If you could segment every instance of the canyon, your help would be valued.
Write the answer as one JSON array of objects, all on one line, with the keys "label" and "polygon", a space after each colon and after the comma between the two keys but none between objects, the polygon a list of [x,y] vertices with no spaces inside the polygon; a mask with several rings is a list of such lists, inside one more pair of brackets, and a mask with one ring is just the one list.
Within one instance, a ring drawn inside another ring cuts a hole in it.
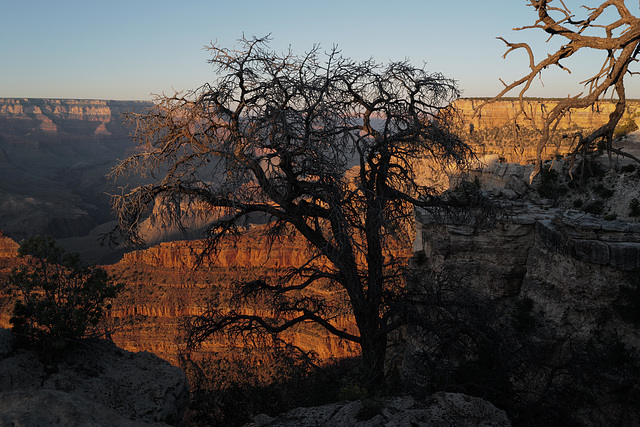
[{"label": "canyon", "polygon": [[130,140],[130,130],[122,113],[142,111],[152,105],[148,102],[85,100],[35,99],[0,99],[0,229],[18,241],[31,234],[49,234],[67,243],[73,251],[81,252],[93,261],[110,262],[117,258],[99,248],[93,229],[111,221],[109,194],[116,193],[119,185],[106,177],[119,158],[123,158],[135,150]]},{"label": "canyon", "polygon": [[[288,267],[301,264],[306,250],[299,241],[289,240],[269,246],[257,228],[250,229],[238,242],[224,246],[216,258],[198,269],[193,269],[203,243],[196,240],[164,242],[149,248],[126,253],[98,247],[99,232],[109,231],[108,199],[102,194],[114,190],[104,177],[115,160],[134,151],[122,113],[140,111],[149,107],[150,103],[121,101],[20,99],[1,99],[0,104],[0,150],[4,180],[0,187],[0,228],[15,241],[3,237],[0,249],[6,261],[19,240],[28,234],[53,233],[68,249],[91,254],[93,260],[108,260],[113,274],[128,285],[114,306],[112,316],[119,328],[113,335],[115,341],[127,349],[152,351],[175,363],[182,348],[180,327],[185,317],[202,312],[212,287],[226,289],[233,280],[243,277],[277,276]],[[518,151],[516,144],[531,147],[533,143],[498,136],[508,130],[515,117],[516,101],[507,100],[487,105],[478,114],[474,111],[483,99],[462,99],[455,102],[464,124],[459,128],[477,153],[493,155],[492,167],[499,168],[503,160],[526,164],[531,151]],[[358,353],[353,345],[345,343],[322,331],[313,331],[296,337],[306,349],[315,349],[322,358],[349,356]],[[591,129],[605,122],[614,103],[602,102],[595,107],[572,113],[561,122],[564,129]],[[544,109],[552,108],[554,100],[527,100],[527,109],[532,117]],[[627,116],[637,118],[640,106],[638,101],[630,101]],[[508,261],[522,271],[528,260],[522,257]],[[484,276],[479,281],[490,284],[495,269],[484,269]],[[504,171],[490,174],[492,180],[503,179]],[[449,184],[447,176],[437,176],[446,188]],[[433,178],[433,173],[426,169],[423,174],[427,180]],[[213,345],[208,351],[220,350],[220,346]],[[520,129],[527,129],[526,123],[519,122]],[[411,248],[407,248],[404,257],[410,257]],[[524,181],[518,188],[529,188]],[[416,242],[415,252],[422,251]]]},{"label": "canyon", "polygon": [[[414,245],[397,251],[426,277],[436,276],[467,284],[469,288],[506,305],[526,298],[532,302],[532,312],[560,342],[567,336],[586,340],[598,331],[620,337],[623,346],[640,348],[639,332],[613,310],[625,298],[620,286],[631,285],[640,265],[640,225],[628,208],[640,195],[640,173],[622,159],[599,158],[601,174],[586,188],[575,188],[564,178],[552,184],[552,198],[540,195],[542,174],[529,183],[536,131],[514,117],[515,101],[507,100],[488,105],[478,115],[473,110],[484,100],[464,98],[456,103],[463,121],[459,129],[479,157],[466,177],[507,211],[491,228],[444,221],[425,212],[416,212]],[[109,225],[106,197],[97,202],[97,192],[113,191],[103,176],[116,157],[133,151],[118,113],[128,108],[145,108],[148,104],[102,101],[0,100],[0,175],[0,230],[0,274],[17,264],[17,241],[28,234],[54,231],[70,249],[98,253],[107,249],[86,249]],[[96,255],[117,280],[126,283],[125,291],[114,301],[109,320],[114,343],[130,351],[150,351],[176,365],[186,346],[182,325],[186,317],[202,313],[211,297],[225,300],[233,282],[281,275],[287,268],[304,262],[306,248],[299,239],[291,238],[269,245],[258,226],[251,226],[235,241],[229,241],[215,257],[208,258],[195,269],[204,242],[196,240],[170,241],[135,251]],[[358,355],[358,348],[319,329],[299,328],[284,336],[305,351],[313,350],[321,362]],[[563,131],[590,130],[604,123],[614,104],[603,102],[592,108],[570,114],[562,123]],[[547,169],[565,178],[569,164],[559,158],[571,150],[570,140],[559,140],[545,152]],[[402,339],[407,348],[402,368],[404,378],[419,378],[413,366],[426,344],[409,332]],[[243,341],[207,341],[198,351],[198,357],[243,348]],[[0,290],[0,327],[9,327],[10,295]],[[440,182],[443,188],[456,186],[456,178],[424,170],[425,181]],[[531,115],[553,106],[553,100],[526,100]],[[631,101],[624,118],[640,121],[640,101]],[[617,139],[617,146],[640,150],[640,137]],[[337,320],[339,327],[349,330],[355,327],[347,315]],[[587,212],[588,207],[599,203],[600,213]],[[332,298],[343,299],[343,295],[325,293]],[[90,160],[99,152],[100,161]],[[608,188],[615,194],[603,196]]]}]

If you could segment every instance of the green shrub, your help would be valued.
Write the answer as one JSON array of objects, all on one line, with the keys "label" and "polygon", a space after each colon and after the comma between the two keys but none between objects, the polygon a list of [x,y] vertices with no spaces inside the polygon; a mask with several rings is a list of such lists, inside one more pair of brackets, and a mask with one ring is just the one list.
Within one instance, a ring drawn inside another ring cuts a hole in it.
[{"label": "green shrub", "polygon": [[598,162],[594,160],[585,159],[577,165],[576,170],[573,174],[574,177],[587,179],[594,178],[602,178],[607,173],[607,169],[603,167]]},{"label": "green shrub", "polygon": [[515,301],[515,309],[513,315],[513,324],[516,330],[520,332],[529,332],[533,330],[535,326],[535,319],[532,313],[534,305],[532,299],[528,297],[524,297]]},{"label": "green shrub", "polygon": [[604,209],[604,205],[603,201],[599,200],[597,200],[585,206],[583,210],[588,213],[595,215],[601,215]]},{"label": "green shrub", "polygon": [[632,198],[629,204],[629,216],[640,216],[640,201],[636,198]]},{"label": "green shrub", "polygon": [[620,292],[617,300],[614,304],[614,309],[624,321],[636,326],[640,326],[640,269],[637,268],[628,273],[628,278],[627,283],[621,284],[619,287]]},{"label": "green shrub", "polygon": [[342,401],[353,401],[365,399],[367,396],[368,392],[366,388],[362,386],[355,384],[348,384],[340,388],[338,395],[338,399]]},{"label": "green shrub", "polygon": [[50,357],[60,355],[70,341],[97,335],[99,324],[109,306],[106,302],[110,298],[114,298],[122,288],[123,284],[114,284],[108,273],[100,267],[86,266],[81,263],[78,254],[68,254],[49,236],[43,237],[37,236],[22,241],[17,255],[25,261],[22,266],[13,270],[8,278],[8,285],[18,292],[19,297],[10,320],[13,332],[22,344],[34,344]]},{"label": "green shrub", "polygon": [[634,119],[632,117],[628,117],[624,120],[621,120],[617,126],[614,131],[614,137],[618,138],[626,135],[637,130],[638,126]]},{"label": "green shrub", "polygon": [[604,198],[609,198],[613,196],[614,192],[612,189],[606,187],[601,183],[594,188],[594,191]]},{"label": "green shrub", "polygon": [[620,168],[620,172],[622,173],[626,173],[628,172],[632,173],[632,172],[636,171],[636,166],[632,164],[628,164],[628,165],[623,166]]},{"label": "green shrub", "polygon": [[558,181],[559,177],[557,172],[552,169],[550,170],[543,166],[540,172],[540,179],[537,190],[538,194],[542,197],[550,199],[558,197]]},{"label": "green shrub", "polygon": [[478,176],[475,176],[473,182],[476,187],[476,188],[481,189],[481,183]]}]

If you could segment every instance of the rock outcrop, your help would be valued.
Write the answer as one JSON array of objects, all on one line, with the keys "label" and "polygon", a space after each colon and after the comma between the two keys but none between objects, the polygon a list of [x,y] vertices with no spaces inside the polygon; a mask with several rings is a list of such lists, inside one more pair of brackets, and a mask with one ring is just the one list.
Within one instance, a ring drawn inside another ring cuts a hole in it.
[{"label": "rock outcrop", "polygon": [[[634,316],[640,306],[638,272],[640,268],[640,224],[632,219],[616,220],[616,213],[598,215],[567,207],[566,202],[592,196],[590,186],[606,190],[606,198],[628,200],[628,194],[616,195],[611,188],[623,188],[616,185],[605,186],[605,180],[627,182],[626,191],[638,196],[638,176],[611,171],[576,190],[557,183],[541,192],[539,178],[529,187],[526,180],[532,166],[495,163],[484,169],[470,172],[470,178],[501,210],[497,222],[490,227],[444,220],[444,216],[425,212],[417,212],[414,265],[430,283],[440,284],[454,299],[442,299],[443,311],[479,307],[455,316],[454,327],[438,335],[419,328],[409,329],[403,367],[403,377],[419,387],[428,386],[430,376],[469,365],[474,368],[489,360],[496,378],[505,379],[500,389],[527,390],[523,401],[537,394],[540,401],[553,388],[554,398],[581,401],[569,410],[558,406],[562,416],[584,425],[635,425],[640,417],[634,386],[628,389],[626,383],[636,384],[640,330]],[[495,337],[488,340],[493,349],[503,348],[507,355],[474,353],[475,337],[484,334]],[[466,343],[457,331],[471,329]],[[513,359],[517,368],[507,367]],[[546,401],[546,405],[554,406],[556,402]],[[559,162],[553,166],[562,170]]]},{"label": "rock outcrop", "polygon": [[[475,98],[464,98],[455,102],[455,106],[459,111],[465,124],[469,125],[473,124],[475,129],[491,129],[511,124],[514,120],[520,125],[531,126],[531,120],[540,120],[542,113],[550,111],[558,104],[558,100],[550,99],[524,98],[525,109],[529,118],[525,118],[519,111],[519,99],[505,99],[489,104],[476,113],[477,108],[487,99]],[[609,114],[613,112],[616,105],[614,101],[603,100],[592,106],[586,108],[573,110],[563,117],[559,123],[558,129],[562,130],[574,128],[590,129],[598,127],[609,121]],[[640,111],[640,100],[627,100],[627,110],[626,115],[633,116]],[[640,114],[634,118],[640,122]]]},{"label": "rock outcrop", "polygon": [[[559,323],[567,327],[566,320],[571,319],[571,325],[577,329],[592,328],[597,319],[592,314],[612,305],[619,295],[619,285],[628,281],[630,273],[640,268],[640,224],[633,221],[612,220],[574,209],[554,207],[551,200],[523,196],[529,191],[526,181],[532,165],[494,163],[486,168],[470,173],[480,187],[499,201],[506,214],[494,227],[486,228],[437,221],[428,214],[417,213],[414,250],[427,270],[447,277],[455,281],[463,281],[483,294],[498,297],[526,296],[532,298]],[[623,174],[619,179],[627,179]]]},{"label": "rock outcrop", "polygon": [[411,397],[405,397],[337,403],[316,407],[295,409],[277,417],[273,418],[263,414],[255,417],[251,427],[276,427],[347,426],[376,427],[388,426],[405,427],[420,425],[428,426],[491,427],[504,427],[512,426],[504,411],[497,408],[491,403],[479,398],[456,393],[439,392],[423,400],[416,400]]},{"label": "rock outcrop", "polygon": [[19,245],[13,240],[4,235],[4,234],[0,229],[0,258],[13,258],[17,256],[17,252]]},{"label": "rock outcrop", "polygon": [[[263,234],[260,227],[253,227],[244,232],[237,240],[229,239],[221,245],[219,250],[213,255],[199,261],[206,267],[225,268],[231,267],[252,268],[284,268],[303,265],[308,256],[306,247],[301,239],[291,237],[272,245]],[[125,254],[122,263],[134,265],[146,264],[145,265],[175,269],[194,269],[199,260],[199,256],[205,248],[205,242],[201,240],[194,241],[178,241],[161,243],[148,249],[133,251]]]},{"label": "rock outcrop", "polygon": [[15,348],[9,330],[0,330],[0,425],[90,425],[102,426],[121,425],[167,425],[182,425],[188,399],[188,386],[184,372],[149,353],[131,353],[116,347],[111,341],[86,341],[67,351],[61,361],[53,366],[43,365],[34,352]]},{"label": "rock outcrop", "polygon": [[[248,230],[236,239],[230,239],[221,245],[217,253],[202,260],[200,267],[195,268],[204,245],[203,241],[186,241],[162,243],[148,249],[131,252],[125,255],[122,261],[109,267],[110,271],[128,285],[114,303],[110,315],[119,328],[113,335],[114,341],[119,345],[130,350],[149,350],[176,364],[179,352],[184,348],[182,325],[186,317],[201,314],[206,307],[207,300],[215,295],[220,301],[227,301],[232,295],[232,283],[281,276],[290,268],[302,265],[308,256],[304,242],[293,237],[270,244],[261,227],[257,226]],[[314,351],[320,360],[356,356],[360,351],[356,344],[339,339],[322,328],[311,325],[297,327],[282,335],[306,351]],[[199,352],[224,352],[229,343],[222,340],[205,342]],[[355,333],[355,324],[346,314],[333,320],[338,327]],[[247,305],[243,310],[248,313],[268,314],[268,308]],[[317,290],[327,298],[341,299],[345,297],[342,292]],[[411,251],[404,251],[404,255],[407,259]]]},{"label": "rock outcrop", "polygon": [[120,113],[148,108],[150,102],[126,101],[89,100],[59,99],[28,99],[6,98],[0,100],[0,133],[11,142],[29,141],[33,139],[33,133],[40,133],[42,137],[64,136],[69,137],[85,137],[93,135],[104,136],[122,136],[127,134]]}]

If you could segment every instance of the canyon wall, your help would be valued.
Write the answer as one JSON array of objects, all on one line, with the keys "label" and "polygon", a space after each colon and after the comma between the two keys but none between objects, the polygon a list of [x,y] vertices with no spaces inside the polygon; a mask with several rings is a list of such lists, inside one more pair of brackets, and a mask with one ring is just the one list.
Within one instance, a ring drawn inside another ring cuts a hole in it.
[{"label": "canyon wall", "polygon": [[[117,345],[129,350],[148,350],[176,364],[179,352],[185,348],[182,324],[186,317],[201,314],[205,309],[209,300],[213,298],[222,306],[228,306],[235,282],[282,277],[288,268],[302,265],[307,258],[307,248],[300,239],[290,238],[272,244],[263,236],[261,227],[254,227],[235,240],[224,243],[216,254],[201,260],[201,265],[196,268],[204,243],[200,241],[184,241],[163,243],[148,249],[130,252],[118,263],[107,268],[118,278],[127,284],[126,288],[113,304],[111,316],[117,330],[111,335]],[[301,325],[284,334],[284,338],[306,351],[314,351],[320,360],[326,360],[357,355],[359,351],[355,344],[343,341],[330,334],[322,328],[311,325]],[[241,341],[229,341],[222,338],[205,342],[196,354],[225,353],[231,348],[245,346]],[[343,292],[316,287],[309,292],[336,301],[342,301],[346,298]],[[339,329],[355,332],[355,325],[347,314],[333,320]],[[246,305],[240,309],[246,314],[269,316],[269,307]],[[410,254],[405,250],[405,258]]]},{"label": "canyon wall", "polygon": [[[636,165],[627,164],[624,169],[614,169],[605,155],[592,163],[593,174],[582,183],[568,179],[568,162],[557,160],[545,163],[545,172],[529,183],[532,165],[484,161],[486,166],[468,172],[473,185],[489,197],[496,219],[494,223],[478,223],[436,211],[417,211],[413,264],[417,279],[407,283],[411,289],[424,295],[425,304],[416,326],[408,326],[402,365],[403,379],[419,389],[450,386],[451,380],[463,390],[467,387],[489,395],[499,389],[491,402],[515,400],[505,405],[515,425],[539,417],[535,424],[618,425],[637,425],[640,417],[637,395],[640,331],[640,227],[637,212],[630,212],[640,196],[640,172]],[[520,411],[539,408],[517,421]]]},{"label": "canyon wall", "polygon": [[[559,335],[568,334],[585,337],[602,327],[620,337],[631,347],[640,346],[640,334],[614,313],[614,306],[621,303],[621,286],[631,287],[640,269],[640,223],[632,219],[618,220],[560,206],[551,200],[538,198],[535,188],[529,188],[527,182],[531,169],[530,165],[505,164],[495,163],[489,167],[470,172],[479,186],[498,200],[504,213],[494,226],[484,227],[442,221],[427,212],[417,212],[414,258],[426,274],[443,278],[453,283],[461,283],[483,295],[507,301],[526,297],[533,301],[535,310],[547,322],[553,325]],[[617,178],[622,181],[629,181],[636,197],[639,177],[635,174],[622,174]],[[583,197],[589,194],[585,188],[575,194]],[[512,188],[527,189],[519,196]],[[571,195],[563,194],[563,198],[571,199]]]},{"label": "canyon wall", "polygon": [[17,257],[17,251],[19,246],[16,242],[4,235],[4,234],[0,229],[0,258],[13,258]]},{"label": "canyon wall", "polygon": [[149,102],[88,100],[32,99],[0,99],[0,229],[18,241],[32,234],[50,234],[57,238],[82,237],[101,224],[112,220],[109,203],[109,194],[116,192],[117,184],[105,178],[112,167],[135,148],[129,136],[131,131],[121,113],[141,111],[152,106]]},{"label": "canyon wall", "polygon": [[[232,297],[232,283],[260,279],[277,278],[284,275],[289,268],[302,266],[308,259],[309,253],[306,244],[300,237],[291,236],[270,244],[262,226],[253,226],[236,239],[229,238],[220,245],[220,249],[213,255],[199,260],[200,254],[204,248],[204,241],[188,241],[166,242],[147,249],[127,253],[122,260],[108,269],[128,286],[115,303],[111,315],[121,328],[112,335],[116,344],[131,351],[146,349],[176,363],[179,350],[184,349],[184,339],[181,324],[187,316],[197,315],[203,312],[209,299],[215,297],[224,307]],[[282,335],[288,340],[305,351],[314,351],[320,360],[349,357],[359,354],[359,348],[356,344],[339,339],[317,325],[305,324],[295,328]],[[348,302],[344,291],[317,286],[305,291],[346,308],[346,313],[335,318],[332,322],[339,328],[354,333],[358,333],[354,321],[348,313]],[[199,353],[224,352],[229,343],[223,340],[205,342]],[[245,306],[241,309],[247,314],[258,314],[269,317],[269,308],[260,306]],[[392,250],[392,255],[407,260],[411,254],[411,247],[403,247]],[[243,344],[235,341],[232,346]]]},{"label": "canyon wall", "polygon": [[[536,147],[540,134],[542,114],[552,110],[559,101],[551,99],[534,99],[528,98],[524,100],[524,108],[527,113],[528,118],[519,112],[519,101],[515,99],[507,99],[489,104],[478,110],[479,106],[487,99],[464,98],[454,103],[460,115],[461,121],[457,130],[474,149],[477,156],[497,154],[507,162],[513,162],[522,164],[533,163],[536,158]],[[543,154],[543,158],[550,159],[570,153],[575,140],[561,137],[579,131],[585,133],[595,129],[608,122],[610,113],[615,109],[615,103],[611,101],[601,101],[588,108],[574,110],[566,114],[560,121],[557,129],[558,133],[552,137]],[[622,120],[632,119],[640,126],[640,100],[628,100],[626,110]]]},{"label": "canyon wall", "polygon": [[[130,252],[120,262],[106,267],[115,280],[126,284],[121,294],[113,301],[107,322],[113,341],[120,347],[130,351],[149,351],[177,365],[179,355],[185,348],[185,339],[182,325],[188,316],[202,314],[209,300],[214,298],[222,304],[228,304],[232,295],[232,285],[239,281],[283,276],[287,268],[301,265],[305,259],[306,248],[299,239],[290,239],[270,245],[257,226],[240,237],[236,242],[224,245],[220,252],[204,261],[202,266],[195,268],[203,243],[199,241],[162,243],[149,249]],[[322,328],[311,325],[300,325],[282,336],[305,351],[314,351],[320,361],[359,355],[358,345],[338,339]],[[4,285],[3,277],[20,262],[17,258],[17,243],[4,236],[0,236],[0,285],[0,327],[8,329],[15,296]],[[206,342],[193,356],[197,357],[212,353],[225,353],[244,346],[242,340],[234,341],[222,338]],[[334,324],[341,329],[356,333],[354,323],[347,314],[334,319]],[[312,291],[337,302],[346,297],[342,292],[318,287]],[[260,306],[243,306],[242,312],[269,316],[269,308]],[[404,256],[409,257],[408,251],[404,251]]]},{"label": "canyon wall", "polygon": [[127,112],[140,111],[149,107],[152,103],[140,101],[75,100],[71,99],[27,99],[5,98],[0,100],[0,135],[10,142],[17,143],[33,143],[36,135],[39,140],[52,140],[56,138],[85,138],[92,135],[106,137],[126,137],[129,133],[121,114]]}]

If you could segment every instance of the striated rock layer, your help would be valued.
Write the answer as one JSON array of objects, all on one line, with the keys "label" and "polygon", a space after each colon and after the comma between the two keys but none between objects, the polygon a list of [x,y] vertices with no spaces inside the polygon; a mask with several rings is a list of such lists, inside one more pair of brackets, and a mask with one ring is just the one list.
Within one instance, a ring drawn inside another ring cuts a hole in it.
[{"label": "striated rock layer", "polygon": [[[187,317],[203,313],[209,299],[214,297],[226,304],[231,297],[231,285],[237,281],[279,277],[289,268],[301,265],[307,258],[306,247],[300,239],[292,238],[270,245],[262,233],[261,227],[254,227],[234,241],[229,240],[216,255],[205,259],[200,267],[195,268],[204,245],[202,241],[167,242],[145,250],[129,252],[122,261],[106,267],[116,280],[125,283],[125,289],[113,302],[109,320],[113,341],[122,348],[132,351],[150,351],[177,365],[180,352],[185,348],[182,325]],[[339,339],[317,325],[301,325],[282,336],[305,351],[313,351],[321,361],[358,355],[360,349],[356,344]],[[0,288],[0,327],[10,327],[9,321],[14,296]],[[221,339],[205,342],[199,354],[228,351],[228,346],[244,346],[242,342],[231,342]],[[345,292],[320,288],[312,291],[342,307],[347,307]],[[346,308],[345,313],[332,320],[336,327],[355,333],[355,325]],[[1,259],[6,261],[5,275],[18,262],[14,252],[8,251],[9,256]],[[243,308],[243,312],[269,315],[268,308],[248,306]],[[0,239],[0,247],[17,248],[17,244],[8,238]],[[394,254],[406,258],[411,254],[408,249]]]},{"label": "striated rock layer", "polygon": [[[558,101],[551,99],[525,99],[524,103],[528,118],[519,113],[519,100],[508,99],[489,104],[478,111],[477,109],[486,99],[465,98],[454,102],[461,118],[461,124],[458,130],[466,141],[471,145],[477,155],[497,154],[506,161],[523,164],[532,163],[536,160],[536,147],[539,139],[543,113],[551,111]],[[591,107],[574,110],[563,117],[557,128],[557,134],[552,137],[543,154],[543,159],[552,159],[558,155],[563,156],[571,152],[576,140],[561,137],[577,132],[587,133],[608,122],[610,113],[615,109],[615,103],[611,101],[601,101]],[[640,125],[640,100],[627,100],[627,111],[620,122],[630,119]],[[617,146],[627,144],[613,144]]]},{"label": "striated rock layer", "polygon": [[[573,328],[589,333],[601,319],[593,314],[608,311],[620,295],[619,285],[627,283],[634,272],[640,270],[640,224],[632,221],[608,220],[582,211],[553,207],[548,199],[535,203],[519,197],[513,189],[525,188],[531,166],[498,163],[489,168],[473,172],[481,188],[498,196],[509,213],[493,227],[485,228],[436,221],[428,214],[417,214],[414,252],[419,254],[424,269],[465,283],[484,294],[500,298],[523,296],[530,298],[545,311],[547,318],[566,330]],[[640,337],[623,333],[635,347],[640,342]]]},{"label": "striated rock layer", "polygon": [[[288,268],[302,265],[308,259],[307,249],[303,241],[294,237],[270,245],[260,226],[248,230],[237,240],[228,240],[215,255],[201,260],[201,267],[195,268],[204,245],[201,241],[163,243],[148,249],[128,253],[121,262],[108,268],[120,279],[127,284],[126,291],[115,301],[111,316],[120,329],[113,334],[114,341],[127,349],[147,349],[175,363],[184,341],[181,325],[186,317],[203,313],[209,299],[214,297],[219,301],[228,301],[231,297],[231,285],[235,282],[282,276]],[[312,351],[322,360],[354,356],[360,352],[357,345],[337,338],[318,326],[310,324],[297,327],[282,336],[305,351]],[[355,325],[347,310],[348,305],[344,292],[317,287],[309,292],[333,301],[344,309],[345,313],[331,321],[339,328],[355,333]],[[242,342],[228,342],[223,340],[205,342],[201,353],[224,351],[228,344],[242,346]],[[270,315],[268,307],[246,306],[241,310],[248,314]],[[395,255],[408,257],[410,250]]]},{"label": "striated rock layer", "polygon": [[[484,339],[468,338],[496,335],[501,339],[488,339],[497,368],[495,378],[505,375],[499,390],[527,391],[526,404],[538,401],[551,408],[558,404],[558,414],[549,413],[550,419],[566,410],[564,415],[583,425],[637,425],[640,413],[637,409],[637,367],[639,362],[640,330],[638,326],[640,254],[640,225],[635,218],[616,214],[616,201],[639,196],[637,170],[623,172],[607,171],[585,183],[578,190],[574,181],[568,186],[559,173],[543,187],[540,176],[528,187],[531,165],[493,163],[489,167],[469,172],[473,182],[503,210],[495,225],[480,226],[429,212],[417,212],[413,265],[425,280],[425,292],[443,292],[442,304],[455,312],[460,307],[478,307],[479,311],[470,310],[456,318],[456,325],[440,333],[410,327],[407,334],[407,349],[403,361],[403,376],[409,382],[423,388],[439,374],[438,369],[465,372],[467,360],[473,360],[473,368],[486,355],[473,346]],[[591,200],[596,197],[607,199],[608,212],[603,210],[600,216],[576,209],[602,200]],[[553,168],[566,173],[561,161],[555,161]],[[569,396],[577,402],[574,407],[565,404]],[[631,194],[614,194],[613,188],[622,189]],[[617,208],[629,209],[626,202]]]},{"label": "striated rock layer", "polygon": [[17,256],[17,251],[19,246],[16,242],[4,235],[4,234],[0,229],[0,258],[13,258]]},{"label": "striated rock layer", "polygon": [[5,98],[0,100],[0,133],[11,142],[30,141],[34,132],[41,134],[40,137],[64,136],[69,137],[84,137],[92,135],[107,136],[122,136],[127,134],[120,114],[127,111],[133,111],[150,106],[150,102],[134,101],[80,100],[68,99],[32,99]]}]

